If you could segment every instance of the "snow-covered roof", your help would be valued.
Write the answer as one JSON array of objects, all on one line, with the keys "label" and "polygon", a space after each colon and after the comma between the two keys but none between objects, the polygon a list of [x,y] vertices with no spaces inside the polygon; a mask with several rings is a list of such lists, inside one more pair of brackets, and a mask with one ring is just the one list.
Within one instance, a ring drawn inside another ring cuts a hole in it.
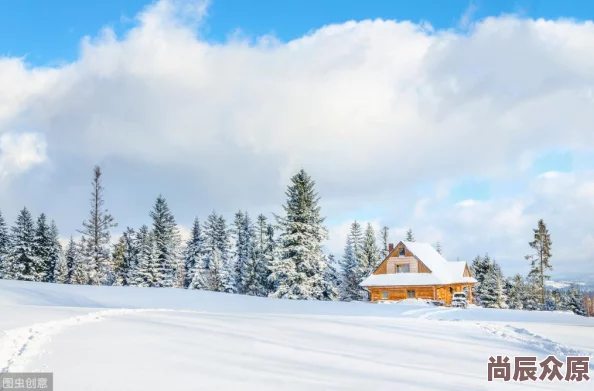
[{"label": "snow-covered roof", "polygon": [[475,279],[471,277],[464,277],[466,262],[461,261],[453,262],[449,262],[429,244],[425,243],[412,242],[402,241],[404,245],[413,255],[430,269],[432,273],[397,273],[372,275],[363,280],[360,285],[363,286],[385,286],[400,285],[404,286],[427,285],[438,285],[458,283],[476,283]]}]

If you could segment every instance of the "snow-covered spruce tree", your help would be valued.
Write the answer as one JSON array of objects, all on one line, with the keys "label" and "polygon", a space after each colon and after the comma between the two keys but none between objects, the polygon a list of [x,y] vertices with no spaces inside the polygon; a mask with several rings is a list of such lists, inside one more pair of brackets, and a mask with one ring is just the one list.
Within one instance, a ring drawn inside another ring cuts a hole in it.
[{"label": "snow-covered spruce tree", "polygon": [[134,270],[130,279],[130,285],[145,287],[150,287],[155,286],[159,273],[159,263],[156,254],[156,247],[153,235],[148,226],[144,225],[137,231],[136,240],[138,248],[138,260]]},{"label": "snow-covered spruce tree", "polygon": [[128,226],[122,235],[124,242],[125,249],[124,256],[124,264],[125,266],[122,274],[120,277],[125,285],[134,285],[134,281],[135,273],[137,267],[138,261],[139,247],[135,230]]},{"label": "snow-covered spruce tree", "polygon": [[65,251],[64,256],[67,272],[66,277],[65,275],[64,283],[69,284],[73,284],[73,275],[78,264],[80,259],[80,254],[78,253],[79,247],[75,242],[72,236],[71,236]]},{"label": "snow-covered spruce tree", "polygon": [[381,245],[380,254],[380,260],[381,260],[385,259],[388,255],[389,251],[389,242],[388,244],[389,236],[389,229],[386,225],[380,231],[380,241]]},{"label": "snow-covered spruce tree", "polygon": [[320,300],[324,298],[324,283],[323,279],[327,266],[327,258],[322,249],[322,242],[328,238],[328,232],[323,223],[325,219],[320,215],[319,198],[314,188],[316,184],[303,169],[291,178],[291,183],[286,190],[287,202],[283,207],[285,212],[284,216],[275,216],[280,233],[278,242],[279,248],[279,258],[270,265],[271,274],[270,278],[275,287],[270,296],[279,298]]},{"label": "snow-covered spruce tree", "polygon": [[65,257],[60,257],[57,262],[55,267],[54,278],[54,282],[56,283],[63,284],[67,284],[68,282],[68,269],[66,259]]},{"label": "snow-covered spruce tree", "polygon": [[159,195],[150,214],[153,221],[152,235],[155,242],[156,250],[155,256],[158,264],[158,270],[153,286],[158,287],[173,287],[178,285],[178,276],[182,255],[181,237],[173,215],[170,210],[165,199]]},{"label": "snow-covered spruce tree", "polygon": [[332,254],[328,255],[327,266],[324,276],[324,292],[323,294],[324,300],[333,301],[340,299],[341,285],[341,275],[339,269],[339,265]]},{"label": "snow-covered spruce tree", "polygon": [[351,225],[350,231],[347,237],[341,266],[342,276],[340,298],[345,301],[358,300],[362,298],[363,293],[362,289],[359,285],[366,270],[363,259],[363,235],[361,225],[355,220]]},{"label": "snow-covered spruce tree", "polygon": [[572,311],[574,314],[582,316],[587,316],[588,314],[585,302],[584,294],[579,288],[576,284],[572,284],[565,294],[564,304],[563,306],[565,310]]},{"label": "snow-covered spruce tree", "polygon": [[33,246],[33,253],[36,261],[35,268],[35,274],[34,281],[50,282],[53,278],[53,269],[55,268],[55,264],[51,264],[56,261],[52,257],[53,242],[50,236],[50,228],[47,222],[46,216],[42,212],[37,221]]},{"label": "snow-covered spruce tree", "polygon": [[538,279],[534,276],[529,275],[525,281],[525,286],[524,299],[523,306],[525,310],[541,310],[543,306],[540,299],[541,299],[540,286]]},{"label": "snow-covered spruce tree", "polygon": [[415,237],[411,228],[409,228],[406,233],[405,241],[411,242],[415,242],[416,241]]},{"label": "snow-covered spruce tree", "polygon": [[507,298],[505,294],[503,276],[499,266],[494,260],[489,266],[489,268],[484,278],[480,300],[483,306],[487,308],[506,308],[508,307],[506,303]]},{"label": "snow-covered spruce tree", "polygon": [[102,172],[99,166],[95,166],[93,174],[91,200],[91,208],[88,219],[83,222],[83,228],[77,232],[83,235],[85,245],[82,250],[82,260],[86,264],[85,271],[88,279],[87,284],[94,285],[108,284],[112,279],[110,267],[110,229],[117,226],[112,215],[108,213],[108,210],[103,208],[105,202],[103,196],[104,189],[102,183]]},{"label": "snow-covered spruce tree", "polygon": [[112,269],[114,278],[113,285],[118,286],[123,286],[128,285],[127,281],[128,267],[125,257],[126,252],[127,252],[125,239],[122,235],[114,246],[114,249],[112,253],[112,261],[113,269]]},{"label": "snow-covered spruce tree", "polygon": [[380,250],[377,244],[375,231],[372,225],[368,223],[365,230],[362,247],[362,266],[364,271],[362,276],[362,280],[363,279],[372,274],[379,265],[380,261]]},{"label": "snow-covered spruce tree", "polygon": [[234,276],[235,292],[243,294],[252,289],[257,280],[256,261],[254,252],[255,248],[255,232],[254,227],[248,213],[240,211],[235,214],[234,226],[233,230],[235,246],[234,257]]},{"label": "snow-covered spruce tree", "polygon": [[267,296],[274,292],[275,288],[273,280],[271,276],[271,270],[270,265],[280,258],[279,250],[277,240],[275,236],[275,230],[272,224],[268,223],[266,227],[265,243],[263,243],[263,261],[260,267],[260,272],[261,284],[264,292],[263,296]]},{"label": "snow-covered spruce tree", "polygon": [[10,243],[10,250],[6,258],[4,270],[5,278],[10,279],[32,281],[38,281],[38,274],[39,262],[34,253],[35,233],[35,225],[30,213],[26,207],[19,212],[15,225],[11,228]]},{"label": "snow-covered spruce tree", "polygon": [[48,276],[48,282],[55,282],[55,270],[59,262],[64,261],[64,253],[62,245],[60,241],[60,236],[58,228],[56,223],[52,220],[50,224],[50,228],[49,232],[51,244],[49,261],[47,266]]},{"label": "snow-covered spruce tree", "polygon": [[484,257],[477,255],[471,264],[470,269],[472,276],[478,281],[472,288],[473,292],[473,296],[480,306],[480,298],[482,295],[482,289],[485,277],[490,268],[491,261],[487,253]]},{"label": "snow-covered spruce tree", "polygon": [[[268,280],[269,272],[268,268],[273,250],[274,242],[274,234],[272,226],[269,225],[266,216],[261,214],[257,217],[254,229],[254,244],[252,261],[248,265],[248,281],[246,284],[246,294],[257,296],[267,296],[270,290]],[[270,238],[269,236],[269,228],[272,230]]]},{"label": "snow-covered spruce tree", "polygon": [[[198,276],[196,285],[202,289],[222,291],[227,292],[235,292],[235,286],[232,274],[233,268],[230,250],[230,231],[227,226],[225,218],[213,211],[207,218],[204,226],[205,246],[204,266],[201,272],[203,276]],[[215,258],[215,253],[218,258],[216,267],[211,268],[211,264]]]},{"label": "snow-covered spruce tree", "polygon": [[204,239],[200,222],[197,217],[194,221],[191,233],[191,236],[187,243],[184,260],[184,287],[187,288],[195,289],[198,287],[191,284],[197,272],[200,273],[200,271],[203,267],[203,260],[205,251],[204,244]]},{"label": "snow-covered spruce tree", "polygon": [[519,274],[517,274],[512,278],[510,280],[510,284],[511,286],[508,295],[508,308],[513,309],[522,310],[525,298],[525,286],[523,277]]},{"label": "snow-covered spruce tree", "polygon": [[544,306],[546,295],[546,290],[545,281],[549,279],[549,276],[545,274],[547,270],[552,270],[552,266],[550,264],[552,240],[543,219],[538,220],[538,227],[532,231],[534,231],[534,240],[529,243],[530,247],[533,249],[533,253],[526,256],[525,258],[531,262],[531,269],[529,276],[534,278],[538,292],[541,306]]},{"label": "snow-covered spruce tree", "polygon": [[0,279],[4,278],[4,267],[7,256],[9,251],[10,239],[7,226],[0,210]]}]

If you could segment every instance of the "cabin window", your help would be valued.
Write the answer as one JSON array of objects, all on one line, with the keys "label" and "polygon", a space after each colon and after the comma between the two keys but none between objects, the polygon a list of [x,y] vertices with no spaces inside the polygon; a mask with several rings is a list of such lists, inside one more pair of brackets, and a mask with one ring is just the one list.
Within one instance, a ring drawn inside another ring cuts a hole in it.
[{"label": "cabin window", "polygon": [[404,257],[405,255],[405,250],[402,246],[400,249],[399,247],[399,255],[400,257]]},{"label": "cabin window", "polygon": [[407,293],[407,298],[415,298],[415,291],[413,290],[408,290]]},{"label": "cabin window", "polygon": [[410,271],[410,267],[407,263],[406,265],[398,265],[396,266],[397,270],[397,273],[409,273]]},{"label": "cabin window", "polygon": [[382,298],[384,299],[388,299],[389,295],[388,297],[388,293],[387,291],[383,291],[382,294]]}]

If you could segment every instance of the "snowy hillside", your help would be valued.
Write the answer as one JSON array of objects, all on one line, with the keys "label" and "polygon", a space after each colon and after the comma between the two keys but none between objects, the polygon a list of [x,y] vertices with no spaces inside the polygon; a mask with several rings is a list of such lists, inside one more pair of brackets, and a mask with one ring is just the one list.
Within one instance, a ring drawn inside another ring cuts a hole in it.
[{"label": "snowy hillside", "polygon": [[53,371],[57,391],[97,390],[305,390],[479,390],[560,389],[589,390],[593,384],[561,381],[514,382],[487,381],[487,363],[490,356],[536,355],[539,361],[552,353],[562,360],[567,355],[594,355],[594,319],[569,314],[471,308],[467,310],[433,307],[418,303],[385,304],[292,301],[177,289],[77,286],[0,280],[0,372]]}]

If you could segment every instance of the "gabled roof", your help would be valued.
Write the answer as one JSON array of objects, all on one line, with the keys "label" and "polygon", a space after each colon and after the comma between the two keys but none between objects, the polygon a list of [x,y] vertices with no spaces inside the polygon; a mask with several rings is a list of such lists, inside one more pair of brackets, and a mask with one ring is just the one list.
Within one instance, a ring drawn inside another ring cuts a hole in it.
[{"label": "gabled roof", "polygon": [[[476,283],[475,279],[471,277],[464,277],[464,273],[466,266],[466,262],[461,261],[453,262],[449,262],[429,244],[425,243],[402,241],[401,243],[421,262],[430,269],[431,273],[400,273],[372,275],[363,280],[360,285],[363,286],[380,286],[403,285],[437,285],[459,283]],[[389,254],[383,262],[390,258],[393,254]]]}]

